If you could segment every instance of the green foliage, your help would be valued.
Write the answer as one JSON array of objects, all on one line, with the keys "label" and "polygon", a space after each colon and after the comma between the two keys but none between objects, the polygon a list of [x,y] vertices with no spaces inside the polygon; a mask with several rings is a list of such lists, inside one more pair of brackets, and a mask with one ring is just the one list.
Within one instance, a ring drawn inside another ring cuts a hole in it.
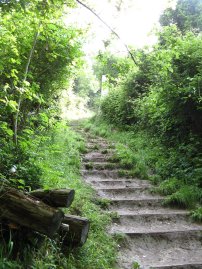
[{"label": "green foliage", "polygon": [[109,199],[105,198],[100,198],[102,199],[97,199],[95,200],[95,204],[99,205],[101,209],[102,208],[104,210],[108,209],[111,201]]},{"label": "green foliage", "polygon": [[[42,265],[47,266],[51,264],[52,268],[64,268],[71,269],[75,268],[79,269],[92,268],[112,269],[116,257],[115,253],[116,245],[110,236],[106,234],[106,226],[110,223],[111,219],[109,215],[102,213],[99,206],[104,204],[107,205],[109,201],[92,203],[94,195],[93,191],[80,177],[80,154],[79,152],[81,137],[73,132],[69,127],[60,124],[60,125],[55,126],[54,130],[49,133],[45,141],[41,144],[39,153],[38,164],[41,168],[43,170],[42,181],[45,188],[57,188],[68,187],[76,190],[75,200],[68,211],[72,214],[75,214],[87,217],[90,221],[91,225],[89,237],[86,243],[83,247],[76,250],[69,250],[65,255],[61,254],[60,249],[51,241],[46,244],[40,252],[36,254],[33,268],[47,268]],[[49,255],[45,255],[47,252],[47,248]]]},{"label": "green foliage", "polygon": [[99,129],[105,129],[107,134],[107,138],[116,143],[116,151],[113,157],[116,161],[119,161],[123,168],[118,171],[120,176],[132,178],[137,177],[145,179],[150,179],[154,184],[159,185],[153,190],[167,196],[166,200],[166,204],[176,205],[182,207],[192,208],[199,204],[202,202],[201,194],[201,164],[199,157],[197,157],[197,148],[193,145],[182,144],[177,147],[168,148],[164,145],[159,137],[153,136],[153,133],[148,133],[144,130],[128,131],[117,129],[102,120],[98,118],[93,118],[90,124],[86,123],[93,134],[95,129],[97,134]]},{"label": "green foliage", "polygon": [[140,269],[140,266],[138,262],[134,262],[132,268],[133,269]]},{"label": "green foliage", "polygon": [[[68,27],[64,24],[63,19],[64,4],[62,0],[50,1],[22,1],[1,1],[0,6],[0,22],[1,26],[0,39],[0,139],[0,172],[14,186],[21,188],[36,188],[40,186],[40,170],[37,166],[35,157],[30,148],[32,148],[32,142],[35,134],[41,134],[47,130],[54,122],[59,112],[57,105],[58,97],[62,87],[66,86],[75,69],[75,65],[80,66],[80,56],[82,55],[80,49],[80,41],[81,31],[70,26]],[[13,175],[8,171],[15,165],[18,171]],[[69,8],[74,6],[71,0],[65,2]]]},{"label": "green foliage", "polygon": [[202,4],[200,0],[177,0],[177,4],[175,9],[169,8],[164,11],[160,18],[160,22],[162,26],[168,26],[174,24],[176,24],[179,29],[183,32],[190,31],[194,31],[198,32],[202,31]]},{"label": "green foliage", "polygon": [[197,208],[193,211],[192,211],[191,215],[194,220],[200,222],[202,222],[202,207],[199,207]]},{"label": "green foliage", "polygon": [[116,150],[115,157],[119,160],[122,167],[125,168],[131,169],[132,168],[136,165],[136,160],[134,154],[130,149],[125,146],[121,144],[117,144],[116,146]]},{"label": "green foliage", "polygon": [[85,168],[88,170],[92,170],[93,168],[93,164],[91,163],[87,163],[86,165],[85,163]]},{"label": "green foliage", "polygon": [[116,90],[111,90],[107,96],[107,98],[104,98],[101,103],[101,108],[103,115],[104,119],[110,123],[120,125],[125,123],[126,121],[127,123],[127,110],[123,109],[125,108],[125,99],[124,92],[120,89],[114,89]]},{"label": "green foliage", "polygon": [[202,191],[196,187],[194,186],[183,186],[177,191],[166,198],[165,203],[165,204],[176,205],[184,208],[188,207],[191,208],[195,206],[198,202],[201,203],[202,201]]},{"label": "green foliage", "polygon": [[[201,143],[202,123],[201,89],[202,83],[202,39],[201,35],[187,30],[196,29],[196,21],[199,29],[201,20],[201,4],[197,1],[178,1],[177,9],[173,13],[183,29],[178,24],[164,27],[157,34],[160,41],[151,49],[138,50],[134,52],[139,67],[129,74],[125,74],[126,79],[114,87],[102,101],[101,108],[101,117],[107,122],[119,128],[119,138],[116,134],[109,135],[123,146],[117,148],[117,154],[121,155],[117,157],[124,168],[130,168],[131,170],[122,170],[118,172],[124,176],[135,176],[149,178],[156,184],[162,183],[157,189],[161,194],[169,195],[166,203],[177,204],[186,207],[192,207],[201,203],[201,171],[202,163],[200,147]],[[180,19],[182,11],[188,16]],[[170,13],[170,23],[175,22]],[[194,15],[193,25],[190,23]]]},{"label": "green foliage", "polygon": [[[140,61],[139,70],[129,77],[127,82],[122,87],[118,87],[112,90],[103,101],[101,106],[103,117],[109,122],[121,126],[137,124],[143,125],[158,134],[165,137],[166,140],[172,140],[172,144],[176,139],[186,139],[190,133],[198,135],[201,131],[202,124],[200,86],[201,88],[201,58],[202,42],[201,35],[197,36],[191,33],[181,37],[176,31],[176,27],[170,28],[165,28],[160,34],[160,41],[153,51],[148,53],[147,51],[139,52],[138,56]],[[163,45],[161,42],[162,38],[164,41]]]},{"label": "green foliage", "polygon": [[97,81],[95,77],[92,73],[92,70],[87,66],[85,66],[81,68],[83,69],[77,71],[77,74],[74,80],[73,91],[74,92],[79,96],[86,100],[88,107],[93,108],[95,107],[97,98],[99,94],[99,86]]},{"label": "green foliage", "polygon": [[183,183],[179,180],[175,178],[172,178],[168,179],[160,183],[160,184],[155,190],[160,193],[164,195],[170,195],[178,191],[178,190],[185,184]]},{"label": "green foliage", "polygon": [[124,240],[127,240],[126,234],[122,233],[115,233],[114,232],[113,237],[116,241],[119,245],[120,244],[124,242]]},{"label": "green foliage", "polygon": [[99,81],[101,80],[103,74],[104,75],[106,76],[108,82],[107,84],[110,88],[110,84],[112,86],[118,85],[119,81],[124,77],[126,73],[128,73],[133,66],[134,65],[130,58],[126,58],[118,56],[116,56],[107,51],[103,52],[99,52],[99,53],[96,58],[96,61],[93,68],[95,74]]},{"label": "green foliage", "polygon": [[[41,178],[41,183],[45,189],[56,188],[71,188],[76,190],[75,200],[70,208],[65,210],[67,213],[74,214],[86,217],[90,220],[90,231],[88,239],[86,243],[82,248],[72,249],[68,249],[63,253],[60,246],[56,240],[46,239],[39,251],[27,250],[27,254],[32,255],[32,261],[29,261],[29,267],[33,269],[53,268],[80,269],[92,268],[109,269],[113,268],[116,258],[116,241],[106,233],[106,227],[111,223],[111,216],[102,212],[101,208],[110,205],[108,200],[99,201],[94,199],[94,191],[80,177],[81,160],[80,153],[80,143],[84,142],[81,136],[72,131],[66,124],[58,123],[42,137],[41,136],[35,137],[35,140],[30,149],[37,155],[36,163],[37,167],[41,169],[42,173]],[[5,255],[5,252],[0,252],[0,266],[3,262],[8,268],[28,268],[28,264],[26,260],[23,262],[13,262],[9,255]],[[7,254],[12,248],[12,244],[9,244]]]}]

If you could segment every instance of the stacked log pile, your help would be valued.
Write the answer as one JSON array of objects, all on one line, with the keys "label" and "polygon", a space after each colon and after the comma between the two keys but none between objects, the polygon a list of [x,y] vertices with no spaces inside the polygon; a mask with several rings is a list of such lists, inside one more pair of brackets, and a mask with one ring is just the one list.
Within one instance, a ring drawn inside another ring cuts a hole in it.
[{"label": "stacked log pile", "polygon": [[89,222],[87,218],[64,214],[61,208],[66,208],[70,206],[74,199],[75,191],[68,189],[58,189],[46,190],[40,189],[27,193],[5,186],[0,188],[0,221],[1,225],[6,225],[13,229],[19,229],[32,230],[40,234],[53,238],[56,236],[60,238],[63,246],[70,246],[75,247],[82,246],[87,240],[89,229]]}]

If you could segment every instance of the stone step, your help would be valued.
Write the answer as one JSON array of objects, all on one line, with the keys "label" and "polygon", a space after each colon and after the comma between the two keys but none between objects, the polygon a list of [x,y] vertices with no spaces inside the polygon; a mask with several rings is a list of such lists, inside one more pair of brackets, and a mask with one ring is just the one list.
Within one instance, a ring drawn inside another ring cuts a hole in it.
[{"label": "stone step", "polygon": [[182,231],[202,231],[202,226],[198,224],[192,222],[186,215],[180,214],[169,214],[165,215],[161,214],[156,214],[151,215],[127,215],[129,216],[124,215],[114,220],[114,224],[110,228],[110,233],[123,233],[128,235],[132,234],[136,234],[147,233],[147,234],[154,233],[175,232]]},{"label": "stone step", "polygon": [[112,154],[108,153],[107,154],[103,154],[100,152],[99,152],[95,151],[97,152],[92,152],[86,153],[83,160],[85,161],[85,159],[88,160],[96,161],[96,159],[101,160],[99,159],[103,160],[101,159],[107,160],[111,158],[112,156]]},{"label": "stone step", "polygon": [[134,186],[121,187],[115,186],[109,187],[105,186],[107,187],[103,187],[101,188],[97,187],[97,190],[105,192],[114,192],[112,191],[119,192],[134,192],[139,191],[137,192],[141,191],[139,192],[144,191],[148,191],[148,189],[151,194],[150,189],[148,185],[145,186],[140,186],[132,187]]},{"label": "stone step", "polygon": [[141,212],[130,214],[132,213],[126,214],[128,213],[118,214],[118,216],[113,219],[113,222],[119,225],[127,225],[127,227],[136,225],[136,222],[138,222],[138,226],[142,221],[144,226],[145,225],[149,225],[151,221],[153,223],[158,222],[162,223],[163,222],[175,222],[173,223],[185,221],[191,223],[189,224],[193,223],[190,218],[190,213],[187,211],[168,211],[164,210],[164,212],[160,212],[156,211],[157,212],[139,213]]},{"label": "stone step", "polygon": [[102,156],[104,155],[99,152],[96,152],[102,155],[101,156],[97,155],[98,156],[90,154],[93,152],[91,152],[87,154],[89,154],[87,157],[85,156],[82,161],[84,162],[82,163],[89,163],[87,162],[94,163],[92,162],[107,163],[105,162],[109,159],[108,158],[110,158],[108,154],[108,157],[106,156]]},{"label": "stone step", "polygon": [[164,207],[162,205],[164,197],[157,195],[153,195],[149,190],[153,187],[151,183],[147,181],[138,179],[128,179],[120,177],[120,173],[118,168],[118,164],[110,161],[115,151],[114,144],[107,142],[105,139],[96,137],[88,137],[88,142],[87,144],[88,152],[83,159],[84,167],[89,168],[82,170],[82,174],[86,182],[91,184],[96,189],[99,196],[103,198],[107,198],[111,200],[109,208],[109,212],[115,212],[119,214],[119,218],[114,215],[113,223],[108,232],[113,234],[120,233],[125,235],[123,243],[120,247],[119,262],[118,260],[119,269],[130,269],[134,267],[133,264],[136,260],[140,265],[140,269],[190,269],[194,268],[198,269],[202,269],[202,226],[192,222],[189,216],[189,212],[184,210]]},{"label": "stone step", "polygon": [[153,197],[149,198],[142,198],[124,199],[118,199],[114,198],[111,202],[110,206],[110,210],[115,211],[136,211],[139,209],[146,208],[155,210],[161,206],[164,200],[164,198],[162,197],[160,198]]},{"label": "stone step", "polygon": [[95,148],[102,149],[114,149],[114,145],[112,145],[108,143],[104,142],[99,142],[99,141],[95,143],[89,142],[86,144],[86,148],[89,149],[97,149]]},{"label": "stone step", "polygon": [[[153,198],[154,196],[148,189],[148,187],[139,187],[133,188],[135,187],[127,188],[115,188],[116,187],[112,188],[100,189],[97,191],[99,196],[102,196],[109,199],[130,199],[139,198],[144,199]],[[161,196],[159,196],[155,195],[156,198],[161,198]]]},{"label": "stone step", "polygon": [[88,142],[91,143],[95,144],[100,143],[105,143],[109,144],[109,142],[105,139],[98,137],[90,137],[89,139],[88,137]]},{"label": "stone step", "polygon": [[108,188],[115,187],[119,188],[137,187],[148,187],[152,186],[148,181],[142,180],[131,180],[125,179],[121,180],[113,179],[110,180],[106,179],[95,179],[93,176],[92,180],[88,178],[87,181],[92,185],[99,188],[103,188],[110,187]]},{"label": "stone step", "polygon": [[81,171],[82,176],[86,178],[90,177],[91,176],[95,176],[100,178],[115,179],[119,178],[118,170],[107,170],[109,169],[103,170],[93,170],[95,169],[91,170],[83,169]]},{"label": "stone step", "polygon": [[[192,265],[196,266],[200,266],[202,262],[202,236],[201,232],[195,232],[197,231],[190,232],[184,231],[186,232],[179,232],[159,234],[137,234],[132,237],[129,237],[124,243],[120,250],[119,263],[121,269],[127,269],[132,268],[132,264],[136,261],[140,266],[141,269],[148,269],[167,268],[173,268],[171,266],[181,266],[185,265],[185,268],[193,268],[191,267],[187,267]],[[192,267],[197,269],[201,267],[199,267]]]},{"label": "stone step", "polygon": [[156,265],[149,268],[152,269],[202,269],[202,260],[201,262],[187,263],[173,264],[161,266]]},{"label": "stone step", "polygon": [[90,170],[104,170],[108,169],[109,170],[113,170],[118,168],[118,164],[116,163],[105,162],[107,161],[103,162],[84,162],[83,164],[85,168],[85,169],[89,169],[90,166]]},{"label": "stone step", "polygon": [[159,205],[147,207],[143,206],[139,207],[127,208],[128,207],[122,208],[118,208],[120,209],[113,208],[113,211],[112,208],[113,206],[110,205],[109,208],[109,212],[113,213],[117,213],[117,215],[122,216],[132,216],[144,216],[163,215],[175,215],[179,214],[180,215],[184,215],[189,216],[190,213],[187,211],[179,209],[175,209],[163,207]]},{"label": "stone step", "polygon": [[114,227],[110,229],[109,228],[109,233],[112,234],[123,234],[131,238],[135,238],[136,236],[140,236],[144,235],[151,236],[160,237],[160,236],[169,238],[170,237],[171,237],[176,233],[182,236],[182,237],[186,235],[195,235],[197,238],[202,232],[202,228],[197,228],[199,227],[194,228],[190,227],[184,227],[181,229],[175,228],[177,229],[170,229],[170,225],[169,227],[162,227],[162,230],[159,230],[159,226],[158,229],[154,230],[143,229],[143,228],[138,230],[132,229],[130,231],[130,227]]}]

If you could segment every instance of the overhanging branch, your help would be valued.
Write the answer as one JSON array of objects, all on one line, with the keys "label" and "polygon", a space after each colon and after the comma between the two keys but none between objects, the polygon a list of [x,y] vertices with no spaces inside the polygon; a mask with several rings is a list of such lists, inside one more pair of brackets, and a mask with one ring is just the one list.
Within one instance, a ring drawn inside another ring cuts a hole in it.
[{"label": "overhanging branch", "polygon": [[113,30],[110,25],[107,24],[97,13],[88,6],[79,0],[76,0],[77,4],[78,3],[87,9],[93,14],[108,28],[122,43],[125,47],[127,51],[131,57],[131,58],[136,65],[138,65],[132,53],[128,47],[125,43],[121,38],[118,33]]}]

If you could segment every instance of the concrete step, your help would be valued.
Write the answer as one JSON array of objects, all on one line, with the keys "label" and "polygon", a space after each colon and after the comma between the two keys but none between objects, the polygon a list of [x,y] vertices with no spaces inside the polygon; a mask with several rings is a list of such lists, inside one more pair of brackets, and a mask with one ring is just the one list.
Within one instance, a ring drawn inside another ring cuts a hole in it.
[{"label": "concrete step", "polygon": [[168,215],[158,214],[147,215],[123,215],[116,219],[113,224],[110,228],[110,233],[123,233],[129,235],[145,233],[148,234],[152,233],[156,234],[161,233],[183,232],[196,231],[202,231],[202,226],[198,224],[194,223],[184,214],[166,214]]},{"label": "concrete step", "polygon": [[137,216],[135,215],[139,216],[143,215],[143,216],[162,215],[175,215],[179,214],[180,215],[184,215],[189,216],[190,212],[179,209],[174,209],[170,208],[162,207],[159,205],[147,207],[143,206],[139,207],[127,208],[127,206],[124,208],[115,209],[111,210],[112,206],[110,204],[109,211],[110,212],[115,212],[120,216],[130,216],[132,215]]},{"label": "concrete step", "polygon": [[157,210],[157,208],[160,208],[164,200],[164,198],[162,197],[160,198],[152,197],[150,198],[139,198],[123,199],[115,198],[111,201],[110,208],[111,211],[136,211],[147,208],[150,210]]},{"label": "concrete step", "polygon": [[94,170],[92,169],[97,170],[113,170],[118,168],[118,164],[116,163],[105,162],[107,161],[103,162],[84,162],[83,164],[85,168],[85,169]]},{"label": "concrete step", "polygon": [[106,142],[99,142],[99,141],[95,143],[94,142],[90,142],[86,143],[87,150],[88,149],[95,149],[96,151],[96,148],[101,149],[114,149],[114,145],[111,144]]},{"label": "concrete step", "polygon": [[93,170],[95,169],[91,170],[83,169],[82,168],[81,173],[84,178],[87,178],[93,176],[98,177],[103,179],[104,178],[111,179],[115,179],[119,178],[118,170],[107,170],[109,169],[103,170]]},{"label": "concrete step", "polygon": [[86,160],[90,160],[91,162],[91,160],[96,162],[96,160],[100,160],[104,159],[105,161],[111,158],[113,155],[109,153],[105,154],[95,151],[97,152],[90,152],[86,153],[83,159],[84,161]]},{"label": "concrete step", "polygon": [[127,269],[132,268],[132,264],[136,261],[140,264],[140,268],[143,269],[172,268],[172,266],[179,266],[174,268],[184,268],[181,266],[185,265],[185,268],[192,268],[191,266],[196,266],[194,268],[201,268],[202,258],[201,254],[202,252],[202,236],[201,232],[192,231],[188,232],[187,231],[183,232],[181,232],[154,234],[137,234],[132,237],[129,237],[123,244],[120,250],[119,263],[121,269]]},{"label": "concrete step", "polygon": [[[138,198],[145,199],[154,198],[154,195],[149,191],[148,187],[141,187],[121,188],[117,188],[113,187],[115,188],[109,188],[103,189],[103,188],[98,190],[98,195],[110,199],[133,199]],[[155,195],[156,198],[161,198],[161,196]]]},{"label": "concrete step", "polygon": [[132,179],[121,178],[118,165],[117,163],[109,162],[114,153],[114,144],[107,142],[105,139],[96,137],[88,137],[88,142],[87,144],[88,152],[83,159],[84,167],[89,168],[82,170],[82,175],[85,181],[91,184],[97,190],[99,197],[111,199],[111,203],[109,207],[109,212],[115,212],[119,214],[119,217],[114,216],[113,223],[108,231],[113,234],[120,233],[125,235],[123,243],[120,248],[118,264],[120,269],[129,269],[133,268],[133,264],[136,260],[140,265],[140,269],[202,269],[202,226],[191,221],[188,211],[178,209],[163,207],[162,204],[164,197],[157,195],[153,195],[150,190],[153,187],[150,182],[134,178]]},{"label": "concrete step", "polygon": [[179,222],[184,221],[191,223],[190,214],[188,211],[178,211],[180,212],[174,211],[168,211],[164,210],[163,212],[157,212],[159,211],[144,213],[139,213],[141,212],[135,213],[135,211],[132,215],[132,213],[126,214],[128,213],[118,214],[118,216],[113,219],[113,222],[119,225],[127,225],[127,227],[136,225],[136,222],[138,222],[138,225],[142,222],[147,225],[151,222],[153,223],[158,222],[165,222],[169,223],[173,222],[175,223]]},{"label": "concrete step", "polygon": [[89,183],[97,188],[105,188],[110,187],[108,188],[115,187],[120,188],[141,187],[150,187],[151,185],[148,181],[142,180],[135,180],[122,179],[124,180],[118,179],[110,179],[112,180],[104,179],[97,179],[94,177],[91,178],[93,179],[89,178],[87,180]]},{"label": "concrete step", "polygon": [[160,266],[156,265],[149,268],[152,269],[202,269],[202,261],[200,262],[195,261],[194,263],[186,263],[186,264],[182,262],[183,263],[177,264],[173,264]]}]

